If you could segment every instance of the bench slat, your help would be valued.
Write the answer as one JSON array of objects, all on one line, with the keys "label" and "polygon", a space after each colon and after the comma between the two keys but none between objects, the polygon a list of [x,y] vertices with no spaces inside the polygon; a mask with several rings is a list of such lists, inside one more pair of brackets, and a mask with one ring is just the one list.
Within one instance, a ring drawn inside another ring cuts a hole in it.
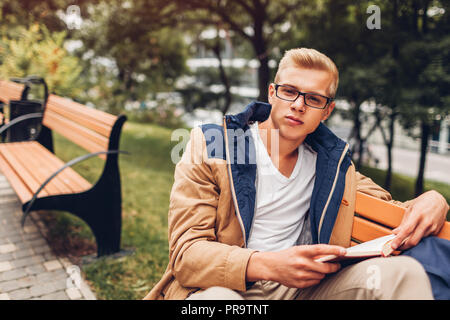
[{"label": "bench slat", "polygon": [[[65,164],[53,154],[38,143],[33,141],[31,142],[24,142],[8,143],[0,145],[0,153],[2,165],[0,168],[2,170],[21,200],[23,202],[30,200],[32,195],[48,177]],[[65,169],[49,182],[39,194],[40,197],[51,195],[76,193],[88,190],[92,185],[70,167]],[[20,176],[16,173],[20,171]]]},{"label": "bench slat", "polygon": [[0,80],[0,100],[1,100],[5,103],[9,103],[10,100],[19,100],[21,97],[24,86],[23,84],[14,83],[14,82],[4,80]]},{"label": "bench slat", "polygon": [[[109,137],[113,125],[116,120],[116,117],[94,109],[90,110],[90,109],[82,105],[61,97],[51,95],[47,104],[47,109],[86,127],[106,137]],[[79,112],[84,109],[84,113]]]},{"label": "bench slat", "polygon": [[387,235],[391,233],[391,229],[386,228],[379,225],[373,222],[364,219],[360,217],[355,216],[353,223],[352,238],[353,238],[359,241],[364,242],[380,237]]},{"label": "bench slat", "polygon": [[[355,216],[353,224],[352,238],[364,242],[390,233],[391,229],[396,228],[401,223],[403,215],[406,209],[398,205],[358,192],[356,193],[355,212],[362,217]],[[444,224],[437,237],[450,240],[450,222],[446,221]],[[379,225],[378,223],[382,224],[383,226]],[[385,226],[390,228],[383,227]]]},{"label": "bench slat", "polygon": [[[20,158],[16,157],[10,149],[9,144],[2,144],[0,147],[0,152],[9,164],[11,168],[15,171],[14,174],[18,174],[30,190],[33,192],[39,188],[40,184],[38,180],[28,171],[27,166],[23,164]],[[44,196],[49,195],[45,189],[40,192],[39,196]]]},{"label": "bench slat", "polygon": [[446,221],[444,224],[444,225],[441,230],[437,236],[437,237],[445,239],[450,240],[450,222]]},{"label": "bench slat", "polygon": [[[29,168],[29,172],[35,177],[40,184],[41,184],[54,172],[44,160],[39,156],[39,152],[35,152],[30,146],[34,143],[27,142],[22,143],[11,143],[10,148],[17,154],[20,159],[26,159],[24,164]],[[71,189],[66,186],[63,181],[60,180],[58,176],[57,176],[48,183],[44,188],[48,193],[50,195],[62,194],[71,192]],[[31,190],[34,192],[37,190]]]},{"label": "bench slat", "polygon": [[32,198],[32,193],[22,179],[18,177],[14,170],[9,164],[7,160],[3,157],[0,152],[0,170],[5,177],[6,177],[9,182],[11,186],[15,191],[21,202],[24,203]]},{"label": "bench slat", "polygon": [[395,228],[401,223],[405,208],[399,206],[376,198],[362,193],[360,192],[356,192],[355,212],[364,217],[368,219],[379,223],[392,228]]},{"label": "bench slat", "polygon": [[55,114],[47,111],[43,121],[44,125],[51,129],[56,131],[68,139],[72,141],[87,150],[91,152],[105,151],[108,150],[108,141],[102,137],[104,140],[102,144],[99,144],[94,141],[93,140],[95,132],[88,132],[86,128],[84,128],[77,124],[69,121]]},{"label": "bench slat", "polygon": [[66,98],[52,94],[48,98],[49,104],[58,109],[63,109],[70,113],[85,117],[87,119],[91,119],[110,127],[114,124],[117,119],[117,117],[113,115],[97,109],[87,107],[87,106]]},{"label": "bench slat", "polygon": [[57,113],[53,112],[52,110],[48,110],[44,119],[44,125],[50,122],[51,125],[57,124],[63,126],[64,131],[66,135],[81,136],[89,140],[98,145],[104,150],[108,148],[109,139],[94,131],[69,119],[62,116]]},{"label": "bench slat", "polygon": [[[72,192],[76,193],[88,190],[92,185],[85,179],[75,171],[72,168],[68,167],[58,174],[57,177],[62,181],[70,188],[71,188]],[[40,144],[38,143],[32,143],[31,146],[36,152],[43,160],[46,163],[51,167],[52,173],[61,168],[65,163],[57,157]]]}]

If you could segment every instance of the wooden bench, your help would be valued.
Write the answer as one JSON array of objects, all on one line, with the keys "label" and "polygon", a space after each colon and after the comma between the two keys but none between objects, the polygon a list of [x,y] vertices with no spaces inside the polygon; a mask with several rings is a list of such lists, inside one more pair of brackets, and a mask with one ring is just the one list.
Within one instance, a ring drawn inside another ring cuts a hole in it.
[{"label": "wooden bench", "polygon": [[[96,239],[98,256],[120,252],[121,223],[121,187],[118,163],[119,141],[122,127],[127,118],[123,115],[116,116],[100,111],[52,94],[48,99],[42,118],[42,127],[35,141],[16,142],[0,144],[0,171],[6,176],[21,202],[23,212],[22,225],[31,210],[58,210],[71,212],[85,221],[91,229]],[[90,152],[65,163],[53,153],[52,131],[56,132]],[[103,171],[97,182],[93,185],[70,167],[75,164],[95,156],[99,157],[105,160]],[[15,124],[13,120],[0,131]]]},{"label": "wooden bench", "polygon": [[[352,240],[351,245],[355,245],[359,243],[364,242],[383,236],[390,234],[392,229],[396,228],[401,223],[405,208],[379,199],[357,191],[355,206],[355,216],[353,222],[353,227],[351,236]],[[446,221],[438,236],[438,237],[450,240],[450,223]]]}]

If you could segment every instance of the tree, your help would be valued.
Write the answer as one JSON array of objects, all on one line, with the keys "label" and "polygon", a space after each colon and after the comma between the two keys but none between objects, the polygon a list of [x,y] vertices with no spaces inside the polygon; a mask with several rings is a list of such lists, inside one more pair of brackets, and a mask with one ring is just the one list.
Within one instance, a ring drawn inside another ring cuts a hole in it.
[{"label": "tree", "polygon": [[411,132],[413,128],[420,127],[420,157],[419,168],[416,180],[415,191],[416,197],[424,191],[424,173],[429,139],[435,120],[448,115],[450,110],[449,104],[450,100],[450,68],[448,64],[450,60],[450,19],[449,14],[450,7],[447,2],[425,0],[408,2],[403,9],[403,20],[401,26],[409,36],[408,42],[400,50],[400,65],[402,76],[400,109],[400,115],[403,126]]},{"label": "tree", "polygon": [[250,44],[253,51],[253,55],[259,61],[258,76],[259,100],[263,101],[267,101],[267,90],[271,77],[269,62],[270,58],[273,54],[272,50],[277,44],[274,40],[279,38],[281,33],[285,33],[283,26],[293,15],[294,11],[302,9],[307,2],[303,0],[283,1],[258,0],[175,0],[172,14],[183,17],[180,20],[185,24],[195,23],[205,26],[218,26],[232,31],[246,42]]},{"label": "tree", "polygon": [[172,91],[175,81],[179,75],[186,71],[185,63],[187,51],[183,37],[178,31],[171,28],[173,19],[165,14],[165,9],[169,3],[157,0],[149,4],[147,0],[133,1],[115,0],[113,1],[100,1],[96,6],[87,6],[86,10],[89,14],[80,30],[74,32],[73,37],[82,41],[83,47],[79,49],[78,55],[83,58],[85,65],[85,77],[91,80],[91,91],[95,91],[96,99],[96,104],[101,104],[112,112],[117,112],[123,108],[126,102],[131,101],[145,100],[149,98],[149,93],[155,93],[159,91],[168,92]]},{"label": "tree", "polygon": [[[374,116],[381,113],[381,107],[374,98],[381,85],[385,83],[380,75],[380,67],[379,62],[386,53],[389,44],[388,34],[368,29],[366,23],[368,16],[366,12],[369,5],[374,3],[367,1],[360,1],[356,3],[350,3],[344,0],[335,0],[331,1],[324,1],[316,9],[302,12],[296,17],[303,22],[294,33],[295,37],[291,40],[282,45],[287,48],[300,45],[314,48],[328,55],[336,64],[340,73],[340,79],[337,97],[347,101],[350,106],[349,111],[341,111],[341,116],[354,122],[351,133],[347,140],[354,138],[355,142],[352,146],[353,159],[357,169],[361,168],[366,141],[379,125],[381,123]],[[369,103],[377,105],[375,113],[371,114],[362,111],[363,104]]]}]

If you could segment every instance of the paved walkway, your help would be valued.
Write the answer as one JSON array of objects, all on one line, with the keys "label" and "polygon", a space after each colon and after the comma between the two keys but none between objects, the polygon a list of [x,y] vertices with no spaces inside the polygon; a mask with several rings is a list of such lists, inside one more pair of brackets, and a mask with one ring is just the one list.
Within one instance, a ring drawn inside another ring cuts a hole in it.
[{"label": "paved walkway", "polygon": [[37,214],[32,212],[23,229],[20,224],[22,212],[20,203],[5,177],[0,174],[0,300],[21,300],[36,299],[59,300],[94,300],[95,296],[80,275],[78,266],[73,265],[68,259],[55,256],[43,235],[45,227]]}]

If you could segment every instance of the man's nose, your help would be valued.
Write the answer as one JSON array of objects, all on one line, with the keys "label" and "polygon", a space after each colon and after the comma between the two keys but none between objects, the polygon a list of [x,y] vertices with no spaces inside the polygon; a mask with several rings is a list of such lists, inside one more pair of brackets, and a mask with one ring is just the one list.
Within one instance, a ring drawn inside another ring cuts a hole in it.
[{"label": "man's nose", "polygon": [[304,102],[304,96],[300,95],[291,105],[292,108],[296,109],[296,110],[301,112],[305,112],[307,107]]}]

